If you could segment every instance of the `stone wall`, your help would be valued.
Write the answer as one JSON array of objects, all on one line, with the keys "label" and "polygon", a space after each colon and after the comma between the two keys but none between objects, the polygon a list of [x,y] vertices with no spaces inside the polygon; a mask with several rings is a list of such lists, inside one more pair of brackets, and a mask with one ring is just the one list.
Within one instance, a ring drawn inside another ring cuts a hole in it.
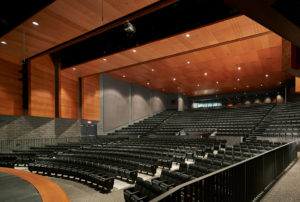
[{"label": "stone wall", "polygon": [[20,139],[43,138],[55,138],[72,137],[76,137],[80,136],[80,123],[78,120],[70,119],[59,119],[40,117],[24,116],[20,116],[0,115],[0,139]]}]

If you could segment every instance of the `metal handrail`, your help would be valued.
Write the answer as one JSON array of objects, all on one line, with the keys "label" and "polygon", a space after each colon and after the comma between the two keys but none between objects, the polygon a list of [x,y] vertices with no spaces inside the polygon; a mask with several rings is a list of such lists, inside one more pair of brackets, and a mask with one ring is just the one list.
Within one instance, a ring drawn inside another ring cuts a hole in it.
[{"label": "metal handrail", "polygon": [[157,202],[164,199],[177,191],[187,186],[202,180],[217,174],[230,169],[239,165],[243,164],[252,160],[260,157],[267,154],[280,149],[288,145],[299,142],[296,140],[294,141],[293,141],[275,148],[271,150],[267,151],[263,153],[247,159],[242,161],[226,167],[208,174],[198,178],[192,180],[177,186],[170,190],[162,194],[151,200],[149,201],[152,202]]}]

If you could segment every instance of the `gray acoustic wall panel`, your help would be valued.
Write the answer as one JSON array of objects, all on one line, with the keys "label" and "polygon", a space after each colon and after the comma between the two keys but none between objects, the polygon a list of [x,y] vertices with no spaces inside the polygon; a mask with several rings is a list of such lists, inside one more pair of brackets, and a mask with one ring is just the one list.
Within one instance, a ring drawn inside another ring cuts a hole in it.
[{"label": "gray acoustic wall panel", "polygon": [[103,80],[103,100],[104,110],[103,117],[104,131],[110,130],[117,127],[128,123],[129,121],[129,115],[130,105],[129,100],[130,84],[113,78],[106,75],[104,75]]},{"label": "gray acoustic wall panel", "polygon": [[133,84],[135,85],[132,85],[132,119],[131,121],[137,120],[147,116],[149,116],[151,108],[150,104],[149,104],[151,96],[151,90],[145,88],[141,86],[137,85]]},{"label": "gray acoustic wall panel", "polygon": [[151,101],[152,107],[152,112],[153,114],[166,110],[167,102],[167,95],[162,93],[158,91],[153,91],[152,98],[152,103]]},{"label": "gray acoustic wall panel", "polygon": [[157,91],[151,90],[136,84],[130,84],[111,77],[103,74],[103,111],[103,124],[104,132],[112,131],[118,128],[123,127],[135,121],[152,115],[165,110],[167,103],[167,96],[164,94]]}]

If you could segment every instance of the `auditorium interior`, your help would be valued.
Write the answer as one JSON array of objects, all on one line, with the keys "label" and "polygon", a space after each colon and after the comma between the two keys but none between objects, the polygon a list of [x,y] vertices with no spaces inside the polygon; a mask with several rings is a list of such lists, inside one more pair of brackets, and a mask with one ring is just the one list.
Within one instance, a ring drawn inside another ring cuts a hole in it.
[{"label": "auditorium interior", "polygon": [[300,124],[300,2],[289,0],[82,0],[28,0],[24,1],[3,0],[0,10],[0,201],[29,202],[179,202],[235,202],[260,201],[267,202],[282,201],[287,202],[300,201],[298,186],[300,179],[300,165],[298,161]]}]

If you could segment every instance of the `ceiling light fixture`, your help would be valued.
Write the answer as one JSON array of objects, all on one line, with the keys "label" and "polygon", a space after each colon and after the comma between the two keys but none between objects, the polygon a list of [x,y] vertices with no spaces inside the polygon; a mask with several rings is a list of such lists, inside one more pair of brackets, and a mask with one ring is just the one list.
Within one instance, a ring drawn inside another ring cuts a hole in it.
[{"label": "ceiling light fixture", "polygon": [[138,51],[135,49],[133,49],[132,52],[135,53]]},{"label": "ceiling light fixture", "polygon": [[219,84],[218,80],[217,82],[216,80],[216,84]]},{"label": "ceiling light fixture", "polygon": [[32,24],[36,26],[39,26],[39,23],[35,21],[33,21]]},{"label": "ceiling light fixture", "polygon": [[281,80],[279,83],[280,84],[282,84]]},{"label": "ceiling light fixture", "polygon": [[188,34],[184,35],[188,38],[190,37],[190,34]]},{"label": "ceiling light fixture", "polygon": [[8,43],[5,41],[1,41],[1,45],[2,44],[6,45]]},{"label": "ceiling light fixture", "polygon": [[240,78],[237,78],[237,81],[240,81]]},{"label": "ceiling light fixture", "polygon": [[204,74],[204,76],[207,76],[208,75],[206,71]]},{"label": "ceiling light fixture", "polygon": [[176,78],[174,76],[173,81],[176,81]]},{"label": "ceiling light fixture", "polygon": [[187,61],[187,64],[190,64],[190,61]]},{"label": "ceiling light fixture", "polygon": [[240,66],[236,69],[241,70],[241,67]]},{"label": "ceiling light fixture", "polygon": [[150,85],[150,82],[147,82],[147,85]]},{"label": "ceiling light fixture", "polygon": [[124,30],[129,34],[133,34],[137,31],[136,30],[135,26],[131,25],[133,24],[129,22],[131,21],[127,20],[124,24]]},{"label": "ceiling light fixture", "polygon": [[264,76],[267,78],[270,76],[267,74]]},{"label": "ceiling light fixture", "polygon": [[74,71],[77,69],[74,67],[71,69]]},{"label": "ceiling light fixture", "polygon": [[124,78],[127,76],[125,75],[121,76]]},{"label": "ceiling light fixture", "polygon": [[103,58],[103,61],[107,61],[107,59],[105,58]]},{"label": "ceiling light fixture", "polygon": [[152,69],[150,70],[153,72],[156,70]]},{"label": "ceiling light fixture", "polygon": [[247,85],[246,88],[249,88],[249,85]]},{"label": "ceiling light fixture", "polygon": [[199,85],[201,84],[197,84],[197,87],[201,86]]},{"label": "ceiling light fixture", "polygon": [[260,84],[260,86],[263,86],[263,84]]},{"label": "ceiling light fixture", "polygon": [[234,87],[234,90],[236,90],[236,87]]}]

